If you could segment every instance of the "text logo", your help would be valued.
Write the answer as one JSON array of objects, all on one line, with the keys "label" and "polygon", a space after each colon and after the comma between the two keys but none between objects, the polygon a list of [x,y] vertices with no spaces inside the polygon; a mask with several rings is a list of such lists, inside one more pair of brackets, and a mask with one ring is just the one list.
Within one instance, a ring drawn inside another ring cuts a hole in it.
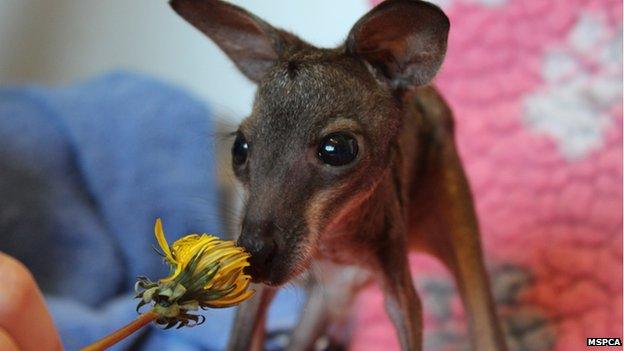
[{"label": "text logo", "polygon": [[587,346],[622,346],[622,342],[620,338],[587,338]]}]

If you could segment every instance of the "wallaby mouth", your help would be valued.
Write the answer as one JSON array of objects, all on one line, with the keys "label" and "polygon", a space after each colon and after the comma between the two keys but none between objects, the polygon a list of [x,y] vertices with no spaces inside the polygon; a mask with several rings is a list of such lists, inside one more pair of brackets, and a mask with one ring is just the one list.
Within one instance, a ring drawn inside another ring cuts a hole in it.
[{"label": "wallaby mouth", "polygon": [[251,266],[245,267],[244,272],[250,275],[254,283],[260,283],[272,286],[281,286],[297,276],[307,267],[306,261],[303,257],[302,253],[297,250],[297,245],[287,245],[283,248],[274,240],[260,242],[253,240],[247,240],[242,237],[238,240],[238,244],[246,249],[251,255],[249,261]]},{"label": "wallaby mouth", "polygon": [[252,253],[250,260],[250,266],[244,268],[244,272],[252,277],[252,281],[255,283],[265,283],[269,280],[274,262],[277,254],[277,246],[275,243],[265,250],[258,253]]}]

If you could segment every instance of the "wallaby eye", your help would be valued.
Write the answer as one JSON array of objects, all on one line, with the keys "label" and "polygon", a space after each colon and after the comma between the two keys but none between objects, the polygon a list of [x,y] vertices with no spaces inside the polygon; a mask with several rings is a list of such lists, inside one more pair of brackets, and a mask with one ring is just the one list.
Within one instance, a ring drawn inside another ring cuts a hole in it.
[{"label": "wallaby eye", "polygon": [[249,145],[243,134],[241,132],[237,132],[236,137],[231,149],[232,157],[232,162],[234,166],[239,166],[243,165],[246,161],[248,156],[249,149]]},{"label": "wallaby eye", "polygon": [[351,162],[356,158],[358,151],[358,146],[356,138],[348,133],[340,132],[332,133],[324,137],[321,142],[318,151],[318,158],[324,163],[333,166],[340,166],[345,165]]}]

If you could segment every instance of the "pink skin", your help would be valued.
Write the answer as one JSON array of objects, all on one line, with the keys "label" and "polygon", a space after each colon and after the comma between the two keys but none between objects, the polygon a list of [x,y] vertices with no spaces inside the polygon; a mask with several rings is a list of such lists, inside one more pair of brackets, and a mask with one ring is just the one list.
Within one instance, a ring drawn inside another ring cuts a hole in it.
[{"label": "pink skin", "polygon": [[[563,351],[583,348],[587,336],[622,337],[622,99],[595,112],[608,116],[609,127],[603,129],[601,144],[575,159],[565,158],[553,136],[530,129],[523,119],[524,99],[547,87],[541,72],[545,55],[553,50],[567,50],[570,32],[583,13],[598,17],[611,36],[622,28],[622,4],[617,0],[502,1],[502,5],[486,7],[477,0],[448,0],[445,9],[451,20],[451,30],[447,58],[435,83],[455,110],[459,148],[472,184],[481,225],[485,251],[490,266],[495,267],[505,263],[520,267],[532,273],[535,280],[521,292],[522,305],[534,307],[549,320],[555,337],[553,351]],[[384,312],[381,294],[376,288],[369,288],[361,295],[357,318],[351,350],[399,350],[393,330]],[[416,276],[441,276],[451,280],[438,263],[423,257],[412,257],[412,270]],[[591,76],[599,73],[592,56],[578,55],[577,60]],[[452,301],[453,310],[459,331],[463,328],[463,313],[459,301]],[[435,321],[428,318],[425,324],[426,333],[437,328]],[[426,317],[430,307],[424,304]]]},{"label": "pink skin", "polygon": [[60,339],[45,305],[42,294],[38,288],[30,272],[18,261],[0,252],[0,274],[3,284],[0,290],[0,350],[7,351],[33,351],[40,350],[61,351],[62,347]]}]

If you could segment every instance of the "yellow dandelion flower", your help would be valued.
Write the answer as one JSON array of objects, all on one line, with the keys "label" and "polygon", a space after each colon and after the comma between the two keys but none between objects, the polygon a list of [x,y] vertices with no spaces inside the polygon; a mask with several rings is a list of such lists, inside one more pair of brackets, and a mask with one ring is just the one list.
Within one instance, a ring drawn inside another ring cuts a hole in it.
[{"label": "yellow dandelion flower", "polygon": [[154,283],[146,277],[138,277],[135,289],[138,293],[135,297],[141,299],[137,307],[137,311],[145,305],[152,304],[153,308],[125,326],[111,333],[99,340],[83,348],[82,351],[99,351],[104,350],[127,337],[152,321],[170,328],[176,325],[180,328],[184,326],[193,326],[203,323],[205,317],[190,313],[199,309],[229,307],[237,304],[251,297],[255,291],[248,290],[251,278],[242,271],[248,264],[249,254],[229,241],[225,241],[213,236],[192,234],[175,241],[172,246],[168,244],[163,231],[161,220],[157,219],[155,226],[155,235],[165,260],[170,266],[172,274]]},{"label": "yellow dandelion flower", "polygon": [[181,238],[169,246],[164,233],[161,220],[157,219],[155,226],[155,235],[165,261],[171,266],[171,274],[155,283],[144,277],[139,277],[136,285],[137,295],[140,300],[137,310],[144,305],[154,303],[153,309],[158,315],[157,323],[166,325],[168,329],[179,323],[178,327],[195,325],[203,322],[203,317],[188,313],[197,309],[230,307],[236,305],[252,296],[254,292],[248,289],[251,280],[250,276],[243,273],[243,269],[249,265],[248,260],[249,254],[231,241],[227,241],[205,234],[192,234]]}]

